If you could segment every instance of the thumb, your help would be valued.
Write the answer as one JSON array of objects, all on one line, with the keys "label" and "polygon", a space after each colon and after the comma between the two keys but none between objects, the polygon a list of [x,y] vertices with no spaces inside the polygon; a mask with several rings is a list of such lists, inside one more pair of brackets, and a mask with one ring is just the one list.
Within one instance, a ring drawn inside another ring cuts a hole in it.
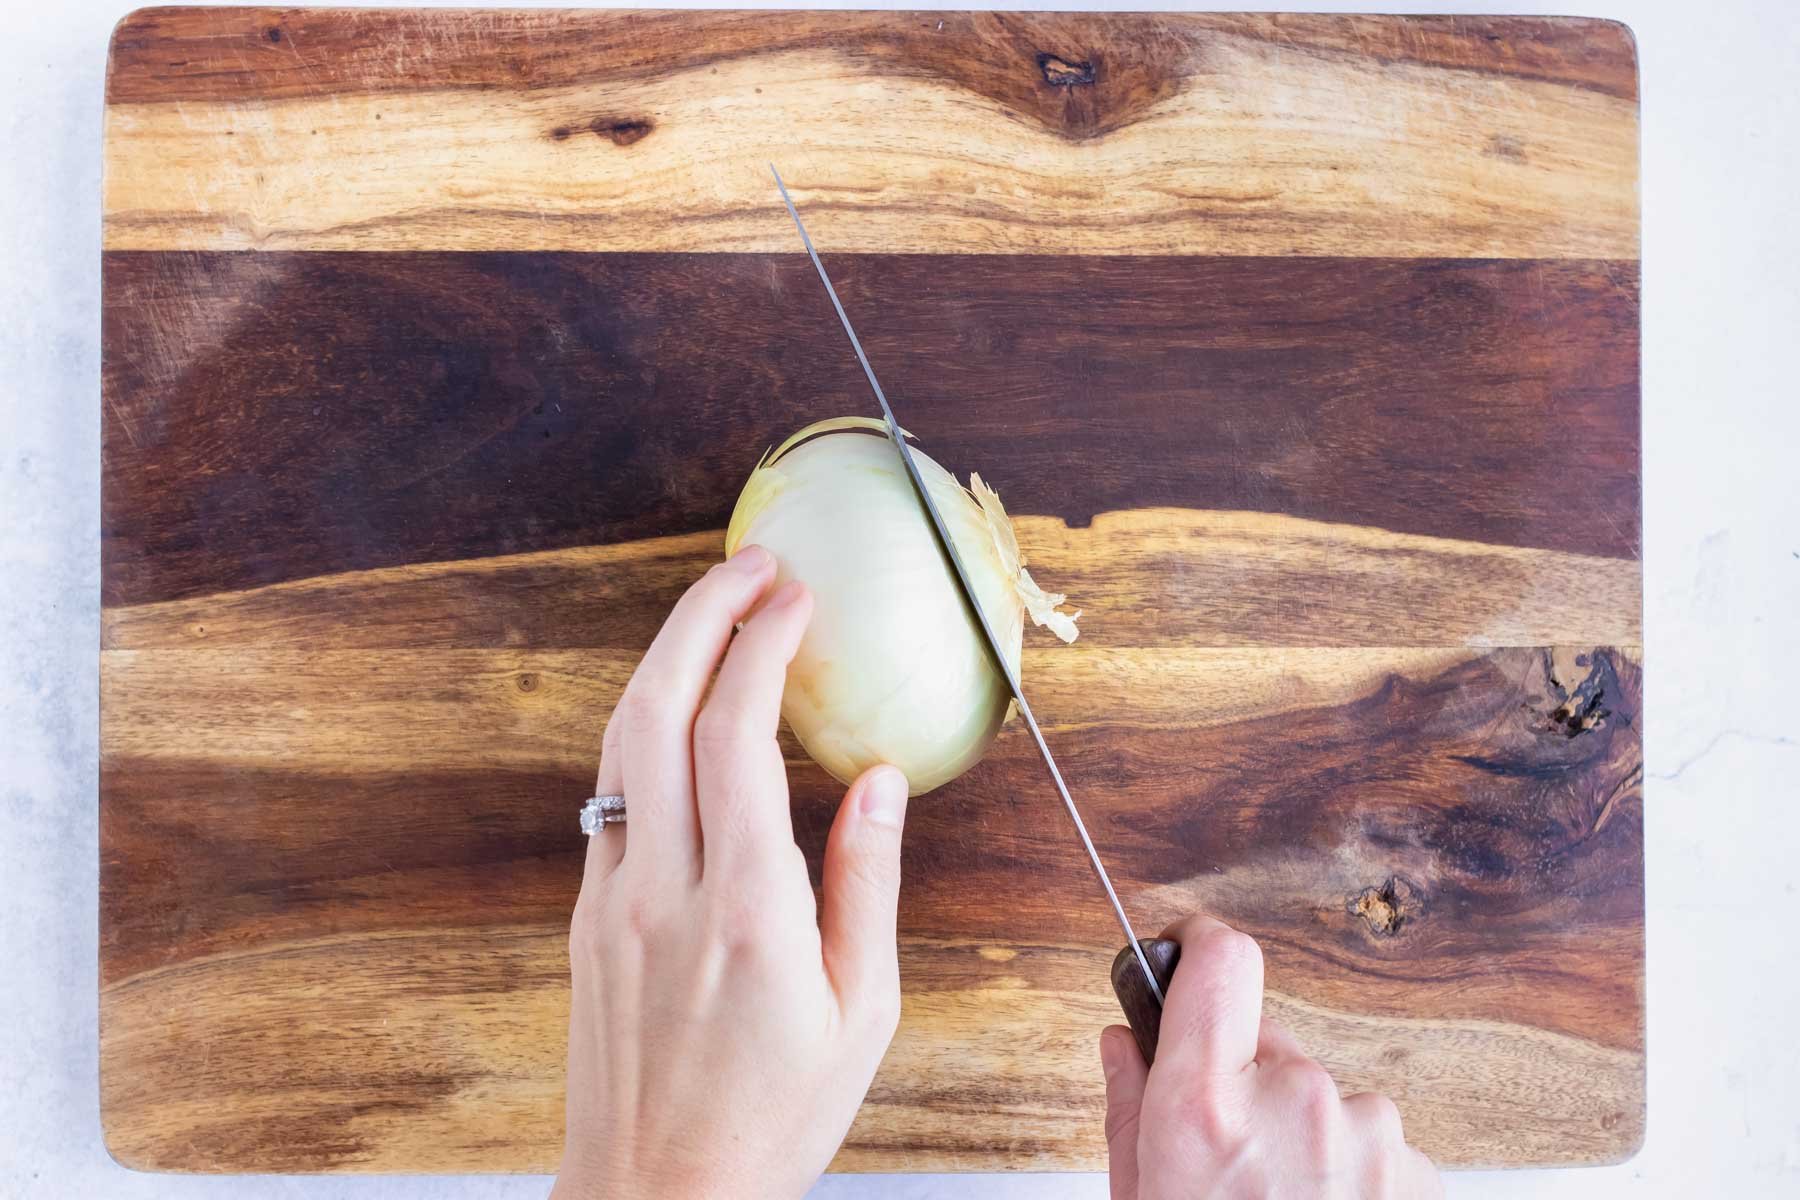
[{"label": "thumb", "polygon": [[1109,1154],[1110,1193],[1112,1200],[1136,1200],[1138,1193],[1138,1169],[1137,1154],[1141,1107],[1149,1070],[1129,1029],[1114,1024],[1102,1032],[1100,1048],[1106,1083],[1107,1110],[1105,1128]]},{"label": "thumb", "polygon": [[850,787],[830,831],[824,856],[821,940],[825,967],[843,1011],[897,1014],[899,997],[896,920],[900,874],[900,844],[908,791],[907,778],[896,768],[881,764],[863,773]]}]

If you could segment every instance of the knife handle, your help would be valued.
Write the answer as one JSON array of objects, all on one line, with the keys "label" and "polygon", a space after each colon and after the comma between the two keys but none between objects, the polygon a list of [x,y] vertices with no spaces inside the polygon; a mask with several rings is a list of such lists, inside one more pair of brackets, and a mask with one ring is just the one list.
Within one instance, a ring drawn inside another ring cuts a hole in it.
[{"label": "knife handle", "polygon": [[[1128,944],[1119,951],[1111,966],[1111,983],[1147,1065],[1154,1062],[1158,1044],[1162,1007],[1151,992],[1132,948]],[[1139,944],[1165,997],[1179,960],[1180,944],[1170,938],[1139,939]]]}]

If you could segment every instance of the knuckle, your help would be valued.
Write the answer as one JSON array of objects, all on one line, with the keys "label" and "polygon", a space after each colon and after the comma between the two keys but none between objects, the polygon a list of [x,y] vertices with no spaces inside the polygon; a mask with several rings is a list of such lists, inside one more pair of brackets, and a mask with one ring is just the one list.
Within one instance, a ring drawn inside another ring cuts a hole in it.
[{"label": "knuckle", "polygon": [[1105,1119],[1104,1131],[1109,1147],[1127,1145],[1136,1140],[1142,1110],[1141,1101],[1122,1101],[1108,1106]]},{"label": "knuckle", "polygon": [[810,903],[811,891],[804,858],[792,842],[783,845],[769,834],[767,814],[770,798],[746,789],[732,788],[704,799],[703,822],[707,861],[704,886],[717,904],[734,906],[738,914],[757,913],[764,922],[797,920],[804,914],[796,903],[796,890]]},{"label": "knuckle", "polygon": [[721,562],[713,565],[691,585],[679,603],[686,608],[698,611],[704,618],[724,621],[729,617],[732,606],[732,599],[740,589],[740,575],[727,569],[727,563]]},{"label": "knuckle", "polygon": [[1322,1115],[1328,1114],[1335,1115],[1341,1104],[1339,1093],[1333,1078],[1322,1068],[1314,1064],[1302,1077],[1301,1099],[1309,1112]]},{"label": "knuckle", "polygon": [[763,963],[783,971],[801,960],[801,949],[810,938],[816,946],[817,926],[806,906],[813,900],[810,887],[802,874],[797,885],[746,856],[733,861],[727,871],[714,870],[702,881],[704,926],[707,936],[733,954],[752,964]]},{"label": "knuckle", "polygon": [[640,740],[656,736],[664,727],[666,718],[651,695],[654,685],[647,685],[635,680],[627,688],[608,723],[608,733],[612,734],[615,726],[617,730],[614,741],[627,737]]},{"label": "knuckle", "polygon": [[696,746],[734,747],[753,740],[752,729],[754,723],[751,715],[741,702],[715,697],[701,711],[695,721],[693,738]]},{"label": "knuckle", "polygon": [[1401,1114],[1396,1104],[1387,1096],[1379,1093],[1364,1093],[1353,1098],[1358,1115],[1385,1138],[1397,1144],[1403,1141]]},{"label": "knuckle", "polygon": [[1262,953],[1259,944],[1250,936],[1235,929],[1226,928],[1216,932],[1209,937],[1209,952],[1224,971],[1254,971],[1260,973],[1263,967]]},{"label": "knuckle", "polygon": [[637,893],[624,898],[618,903],[616,917],[608,924],[621,935],[639,942],[647,942],[655,939],[661,930],[661,907],[648,895]]},{"label": "knuckle", "polygon": [[1211,1148],[1230,1144],[1238,1135],[1238,1123],[1225,1084],[1203,1072],[1197,1072],[1186,1079],[1182,1086],[1172,1089],[1152,1090],[1144,1101],[1143,1119],[1151,1129],[1186,1129]]},{"label": "knuckle", "polygon": [[701,791],[700,806],[706,861],[707,890],[726,898],[736,897],[747,903],[752,902],[767,873],[763,859],[765,850],[759,839],[758,811],[754,799],[732,780]]},{"label": "knuckle", "polygon": [[1309,1059],[1294,1059],[1278,1067],[1280,1085],[1296,1113],[1310,1129],[1316,1130],[1329,1124],[1338,1114],[1341,1103],[1335,1083],[1330,1075],[1317,1063]]},{"label": "knuckle", "polygon": [[1197,928],[1182,930],[1182,956],[1184,963],[1190,961],[1200,964],[1211,974],[1233,976],[1247,972],[1261,973],[1263,963],[1261,950],[1254,938],[1230,926],[1208,919],[1202,922],[1196,919]]},{"label": "knuckle", "polygon": [[599,952],[620,938],[620,927],[614,895],[606,886],[587,885],[582,888],[570,919],[570,939],[572,948],[591,954]]},{"label": "knuckle", "polygon": [[734,903],[727,900],[711,904],[708,911],[707,928],[709,940],[731,951],[740,951],[760,947],[764,926],[755,909],[746,904]]},{"label": "knuckle", "polygon": [[857,892],[870,895],[883,895],[897,888],[899,866],[896,858],[875,853],[864,852],[847,855],[843,867],[845,882]]}]

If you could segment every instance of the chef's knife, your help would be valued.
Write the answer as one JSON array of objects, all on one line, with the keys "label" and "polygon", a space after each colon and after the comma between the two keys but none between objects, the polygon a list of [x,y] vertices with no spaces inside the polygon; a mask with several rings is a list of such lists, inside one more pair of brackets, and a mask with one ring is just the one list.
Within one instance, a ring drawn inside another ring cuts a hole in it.
[{"label": "chef's knife", "polygon": [[896,448],[962,596],[981,633],[989,653],[1006,682],[1075,829],[1093,871],[1126,938],[1126,945],[1115,958],[1110,973],[1114,989],[1147,1062],[1154,1060],[1164,995],[1178,960],[1179,944],[1163,938],[1139,941],[1022,689],[1018,676],[1008,662],[971,585],[970,579],[941,515],[926,488],[905,437],[778,171],[770,164],[777,186],[881,409],[889,439]]}]

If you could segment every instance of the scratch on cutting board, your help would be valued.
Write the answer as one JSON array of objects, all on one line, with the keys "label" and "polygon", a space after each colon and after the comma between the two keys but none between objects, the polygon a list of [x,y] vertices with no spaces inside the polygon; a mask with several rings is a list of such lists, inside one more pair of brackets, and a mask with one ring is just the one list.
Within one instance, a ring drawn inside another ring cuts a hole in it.
[{"label": "scratch on cutting board", "polygon": [[103,388],[102,395],[109,411],[117,424],[125,434],[128,441],[134,450],[142,449],[141,444],[137,438],[135,429],[117,400]]}]

